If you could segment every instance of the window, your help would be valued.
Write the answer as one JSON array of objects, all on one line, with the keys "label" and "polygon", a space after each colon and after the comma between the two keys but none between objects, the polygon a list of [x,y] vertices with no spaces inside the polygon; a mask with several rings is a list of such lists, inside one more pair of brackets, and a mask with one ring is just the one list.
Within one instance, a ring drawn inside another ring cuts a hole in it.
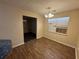
[{"label": "window", "polygon": [[48,19],[48,31],[61,33],[66,34],[67,33],[68,25],[70,17],[59,17],[61,18],[56,18]]}]

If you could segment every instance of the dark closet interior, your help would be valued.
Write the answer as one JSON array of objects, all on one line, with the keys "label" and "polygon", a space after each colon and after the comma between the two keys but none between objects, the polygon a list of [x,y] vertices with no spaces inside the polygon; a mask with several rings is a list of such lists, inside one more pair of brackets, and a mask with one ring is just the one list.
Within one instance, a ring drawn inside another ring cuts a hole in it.
[{"label": "dark closet interior", "polygon": [[37,29],[36,31],[37,23],[37,19],[33,17],[25,16],[23,16],[23,21],[24,33],[24,42],[26,42],[30,40],[36,39],[36,33]]}]

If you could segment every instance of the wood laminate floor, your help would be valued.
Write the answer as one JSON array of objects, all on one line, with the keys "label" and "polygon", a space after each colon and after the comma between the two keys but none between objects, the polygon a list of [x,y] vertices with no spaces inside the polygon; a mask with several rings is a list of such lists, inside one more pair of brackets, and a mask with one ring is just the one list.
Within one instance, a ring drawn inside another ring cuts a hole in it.
[{"label": "wood laminate floor", "polygon": [[46,38],[41,38],[37,40],[33,40],[29,41],[23,45],[20,46],[13,49],[12,52],[11,54],[10,52],[9,56],[8,54],[5,59],[75,59],[75,49],[72,48],[61,44],[54,41],[50,40]]}]

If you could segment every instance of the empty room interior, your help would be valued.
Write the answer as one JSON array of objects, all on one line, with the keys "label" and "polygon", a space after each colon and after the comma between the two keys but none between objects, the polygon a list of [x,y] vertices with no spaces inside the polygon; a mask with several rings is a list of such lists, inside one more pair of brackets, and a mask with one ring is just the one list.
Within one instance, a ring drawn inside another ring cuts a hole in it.
[{"label": "empty room interior", "polygon": [[79,1],[77,0],[0,0],[0,59],[79,59]]}]

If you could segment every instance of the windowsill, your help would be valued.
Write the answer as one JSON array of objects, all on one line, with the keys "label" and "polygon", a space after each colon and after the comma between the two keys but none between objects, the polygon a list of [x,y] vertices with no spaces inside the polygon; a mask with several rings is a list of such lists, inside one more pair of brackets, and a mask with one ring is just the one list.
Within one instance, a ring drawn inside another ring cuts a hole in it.
[{"label": "windowsill", "polygon": [[57,32],[49,31],[48,31],[49,32],[60,35],[67,36],[69,35],[67,34]]}]

